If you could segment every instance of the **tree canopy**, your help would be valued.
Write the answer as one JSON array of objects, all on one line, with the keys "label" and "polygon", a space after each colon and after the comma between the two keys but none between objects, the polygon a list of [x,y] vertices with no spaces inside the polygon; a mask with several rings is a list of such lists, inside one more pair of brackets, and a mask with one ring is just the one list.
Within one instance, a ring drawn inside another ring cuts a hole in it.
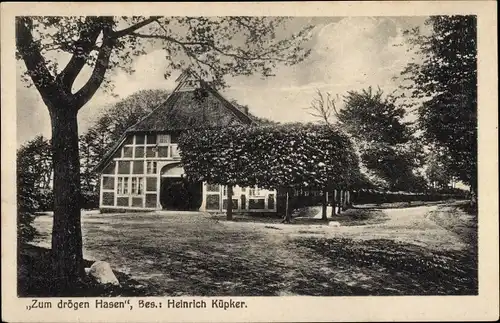
[{"label": "tree canopy", "polygon": [[257,185],[261,187],[274,189],[286,187],[293,188],[300,188],[307,187],[315,189],[320,189],[333,184],[339,187],[345,187],[355,184],[351,182],[350,172],[354,172],[358,167],[357,160],[349,140],[340,133],[337,133],[326,127],[312,124],[287,124],[278,126],[234,127],[223,129],[210,129],[199,131],[189,131],[182,135],[179,144],[184,168],[187,174],[194,179],[211,183],[247,186]]},{"label": "tree canopy", "polygon": [[233,127],[220,129],[208,129],[187,132],[181,135],[179,145],[183,167],[188,177],[194,180],[217,184],[246,187],[256,185],[263,188],[280,189],[302,188],[320,190],[357,187],[361,184],[362,177],[359,171],[359,161],[350,141],[345,135],[328,127],[315,124],[285,124],[269,126]]},{"label": "tree canopy", "polygon": [[472,190],[476,190],[477,180],[477,17],[472,16],[432,16],[425,23],[431,30],[430,34],[426,34],[417,28],[406,32],[408,42],[420,57],[421,61],[410,63],[402,73],[406,82],[402,89],[412,92],[407,103],[418,107],[419,127],[423,132],[423,136],[430,145],[436,145],[446,149],[451,158],[450,169],[461,180],[470,185]]},{"label": "tree canopy", "polygon": [[394,191],[402,190],[407,191],[420,191],[424,189],[423,182],[415,172],[416,168],[421,165],[422,147],[414,136],[414,130],[409,122],[405,121],[406,111],[395,104],[395,98],[389,95],[385,95],[381,89],[375,91],[370,87],[359,91],[350,91],[343,97],[344,105],[341,109],[337,108],[335,100],[329,93],[325,94],[318,92],[311,105],[312,115],[320,118],[327,125],[333,129],[343,132],[352,139],[355,149],[361,162],[361,169],[364,175],[364,181],[369,181],[373,186]]}]

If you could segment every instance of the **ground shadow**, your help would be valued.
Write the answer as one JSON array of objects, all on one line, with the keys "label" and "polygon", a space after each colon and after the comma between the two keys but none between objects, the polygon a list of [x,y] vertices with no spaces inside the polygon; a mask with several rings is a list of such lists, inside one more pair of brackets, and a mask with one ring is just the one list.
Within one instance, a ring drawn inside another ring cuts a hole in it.
[{"label": "ground shadow", "polygon": [[[61,291],[56,289],[50,259],[51,253],[49,249],[44,248],[27,244],[19,246],[18,259],[17,291],[18,297],[62,297],[66,296],[77,297],[94,297],[117,296],[144,296],[153,295],[154,291],[148,289],[148,287],[131,278],[130,276],[115,270],[113,271],[120,282],[120,286],[106,286],[98,285],[89,281],[82,282],[70,290]],[[88,260],[84,260],[85,267],[90,267],[93,262]]]}]

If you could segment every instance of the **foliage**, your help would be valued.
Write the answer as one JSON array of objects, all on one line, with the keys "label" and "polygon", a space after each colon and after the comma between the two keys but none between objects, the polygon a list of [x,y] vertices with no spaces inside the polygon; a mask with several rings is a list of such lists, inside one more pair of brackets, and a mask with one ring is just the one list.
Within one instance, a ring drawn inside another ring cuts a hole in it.
[{"label": "foliage", "polygon": [[425,173],[428,180],[433,188],[440,189],[446,189],[453,178],[453,174],[451,172],[451,165],[452,161],[449,154],[445,148],[433,147],[432,151],[430,151],[428,156],[426,162],[427,167]]},{"label": "foliage", "polygon": [[382,188],[391,190],[422,191],[425,187],[423,180],[414,170],[421,165],[422,151],[422,146],[413,135],[413,130],[410,123],[404,121],[405,113],[404,109],[395,105],[395,99],[391,96],[383,97],[383,91],[379,88],[375,93],[370,87],[359,92],[351,91],[344,97],[345,106],[337,114],[341,127],[353,137],[359,150],[362,163],[369,171],[382,179]]},{"label": "foliage", "polygon": [[187,175],[197,180],[207,181],[209,183],[226,184],[245,186],[258,185],[264,188],[314,188],[321,189],[332,186],[339,187],[349,187],[358,183],[353,182],[353,178],[359,178],[355,174],[359,173],[357,156],[354,154],[352,146],[347,137],[324,126],[309,124],[285,124],[274,126],[236,127],[221,129],[210,129],[188,132],[181,136],[179,145],[184,168]]},{"label": "foliage", "polygon": [[410,134],[408,123],[404,122],[405,113],[404,109],[395,105],[393,99],[389,96],[383,97],[383,91],[379,88],[375,93],[370,87],[359,92],[350,90],[344,98],[345,106],[339,111],[338,116],[340,122],[348,133],[357,139],[368,143],[375,142],[382,142],[391,145],[395,145],[405,143],[409,140]]},{"label": "foliage", "polygon": [[429,36],[418,29],[407,31],[408,42],[419,55],[422,62],[411,62],[401,74],[408,83],[402,88],[411,92],[408,103],[418,107],[419,125],[425,138],[429,144],[440,146],[446,149],[451,158],[450,169],[459,179],[470,185],[474,192],[477,184],[477,35],[476,31],[477,17],[472,16],[432,16],[425,22],[431,30]]},{"label": "foliage", "polygon": [[38,136],[19,148],[17,152],[17,218],[18,238],[19,242],[26,242],[30,241],[34,238],[36,231],[32,225],[35,212],[40,210],[44,203],[41,192],[46,189],[51,176],[50,149],[50,144],[48,140],[42,136]]},{"label": "foliage", "polygon": [[52,152],[50,140],[40,135],[26,143],[19,148],[17,154],[17,166],[19,174],[30,177],[30,185],[32,185],[38,189],[50,189],[53,174],[51,158],[52,158]]},{"label": "foliage", "polygon": [[[258,73],[264,76],[271,76],[278,62],[287,65],[302,61],[311,52],[301,46],[309,38],[312,26],[306,26],[299,31],[285,38],[277,36],[277,31],[285,31],[288,25],[289,17],[255,17],[243,16],[211,17],[162,17],[158,16],[146,17],[103,17],[99,16],[75,17],[44,17],[21,17],[17,18],[18,34],[23,33],[33,39],[32,45],[18,42],[18,56],[25,60],[28,56],[41,54],[41,58],[51,52],[70,54],[73,58],[62,71],[57,61],[43,60],[43,66],[33,66],[43,76],[34,81],[35,86],[46,86],[42,83],[55,81],[54,76],[68,85],[72,84],[76,76],[85,65],[92,67],[96,77],[89,79],[89,86],[100,78],[106,86],[112,85],[103,76],[108,68],[119,68],[129,73],[133,73],[132,63],[135,56],[147,54],[149,49],[164,49],[166,57],[165,77],[169,77],[174,70],[194,68],[203,79],[211,75],[217,85],[224,85],[224,75],[247,75]],[[88,93],[78,92],[76,97]],[[91,90],[84,86],[83,90]],[[28,76],[33,76],[29,70]]]}]

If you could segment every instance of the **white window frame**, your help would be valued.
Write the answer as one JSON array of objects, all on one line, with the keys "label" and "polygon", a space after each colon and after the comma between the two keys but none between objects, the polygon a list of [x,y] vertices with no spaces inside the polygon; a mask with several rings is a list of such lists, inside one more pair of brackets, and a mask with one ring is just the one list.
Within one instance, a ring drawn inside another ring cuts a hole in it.
[{"label": "white window frame", "polygon": [[117,179],[117,195],[128,195],[129,193],[129,177],[127,176],[118,176]]},{"label": "white window frame", "polygon": [[255,185],[256,186],[250,187],[249,188],[249,197],[263,197],[265,195],[261,188],[260,188]]},{"label": "white window frame", "polygon": [[143,183],[144,185],[144,181],[143,177],[135,176],[133,177],[131,177],[131,194],[134,195],[142,195],[144,192],[144,188]]},{"label": "white window frame", "polygon": [[147,161],[146,164],[146,174],[156,174],[157,172],[157,162],[155,161]]}]

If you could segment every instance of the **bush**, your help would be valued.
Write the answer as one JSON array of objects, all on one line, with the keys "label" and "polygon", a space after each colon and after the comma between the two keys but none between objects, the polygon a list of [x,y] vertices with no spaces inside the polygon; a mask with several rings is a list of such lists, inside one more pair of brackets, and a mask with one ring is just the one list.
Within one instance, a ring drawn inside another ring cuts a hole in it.
[{"label": "bush", "polygon": [[[34,219],[34,215],[35,211],[39,208],[39,203],[35,195],[35,191],[28,186],[22,185],[18,181],[17,196],[17,216],[18,242],[23,243],[28,242],[33,240],[36,234],[36,229],[31,225]],[[17,179],[22,179],[22,176]]]},{"label": "bush", "polygon": [[18,241],[19,244],[28,242],[32,241],[35,237],[37,233],[36,229],[33,227],[32,223],[35,217],[31,214],[26,212],[19,212],[17,218]]}]

